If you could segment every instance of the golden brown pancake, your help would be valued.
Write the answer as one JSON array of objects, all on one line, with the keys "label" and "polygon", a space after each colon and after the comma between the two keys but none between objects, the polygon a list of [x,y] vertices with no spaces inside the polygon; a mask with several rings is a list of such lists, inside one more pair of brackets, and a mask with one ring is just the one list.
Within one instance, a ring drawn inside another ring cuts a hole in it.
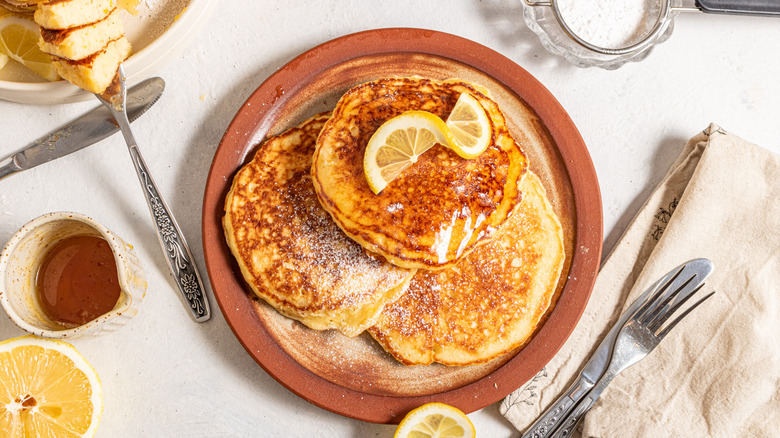
[{"label": "golden brown pancake", "polygon": [[[496,103],[480,91],[484,88],[459,80],[438,81],[420,78],[387,78],[364,83],[348,91],[340,100],[318,139],[312,170],[315,189],[323,206],[347,235],[370,251],[380,254],[392,263],[407,268],[440,269],[454,264],[480,244],[487,241],[519,202],[521,197],[516,185],[528,167],[525,156],[508,131],[504,117]],[[434,145],[377,196],[370,190],[363,172],[363,155],[369,139],[382,123],[409,110],[426,110],[445,120],[463,91],[474,95],[487,112],[492,122],[492,140],[487,150],[475,159],[465,160],[443,145]]]},{"label": "golden brown pancake", "polygon": [[43,52],[62,58],[72,60],[80,60],[103,50],[110,41],[118,39],[124,35],[124,31],[120,18],[118,8],[115,8],[107,17],[97,22],[66,29],[51,29],[41,28],[41,37],[38,45]]},{"label": "golden brown pancake", "polygon": [[91,93],[102,94],[111,84],[121,63],[128,57],[132,49],[130,44],[126,37],[122,36],[114,40],[108,42],[104,48],[82,59],[73,60],[57,57],[52,57],[52,64],[56,72],[65,80]]},{"label": "golden brown pancake", "polygon": [[133,49],[124,34],[123,27],[118,15],[115,0],[49,0],[39,4],[34,16],[35,21],[41,28],[41,37],[38,44],[42,51],[52,55],[52,66],[60,77],[90,93],[103,94],[114,81],[118,85],[118,69],[122,62],[127,59]]},{"label": "golden brown pancake", "polygon": [[46,0],[5,0],[6,2],[11,4],[14,5],[22,7],[37,7],[38,4],[43,2]]},{"label": "golden brown pancake", "polygon": [[293,318],[314,329],[337,329],[348,336],[356,336],[374,323],[386,303],[393,301],[406,290],[413,271],[394,266],[366,253],[362,247],[347,237],[319,204],[311,180],[310,171],[316,138],[329,115],[319,115],[265,142],[250,162],[237,172],[226,202],[223,223],[227,242],[241,269],[244,278],[254,292],[284,315]]},{"label": "golden brown pancake", "polygon": [[35,12],[35,21],[42,27],[48,29],[66,29],[100,21],[110,14],[116,6],[116,0],[51,0],[39,3],[38,8]]},{"label": "golden brown pancake", "polygon": [[0,0],[0,8],[13,12],[17,13],[26,14],[33,14],[37,8],[37,4],[23,4],[19,2],[14,2],[6,0]]},{"label": "golden brown pancake", "polygon": [[479,247],[451,269],[435,271],[418,271],[405,294],[384,310],[376,324],[368,330],[382,346],[398,360],[407,365],[437,362],[448,365],[470,365],[483,363],[513,350],[527,342],[546,313],[556,289],[565,258],[562,229],[538,177],[529,172],[522,182],[523,200],[492,241]]}]

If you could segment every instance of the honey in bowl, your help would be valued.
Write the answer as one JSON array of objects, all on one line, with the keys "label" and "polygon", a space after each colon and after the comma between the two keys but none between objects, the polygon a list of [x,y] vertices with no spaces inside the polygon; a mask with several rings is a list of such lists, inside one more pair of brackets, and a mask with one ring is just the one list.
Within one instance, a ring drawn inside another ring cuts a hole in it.
[{"label": "honey in bowl", "polygon": [[100,236],[88,235],[75,235],[58,242],[44,257],[36,276],[36,291],[42,311],[51,320],[64,328],[70,328],[85,324],[112,310],[118,302],[121,292],[115,258],[111,248],[107,241]]},{"label": "honey in bowl", "polygon": [[[22,329],[41,337],[60,339],[106,334],[118,330],[137,314],[145,295],[147,285],[141,262],[130,245],[102,224],[87,216],[76,212],[51,212],[33,219],[19,229],[0,252],[0,305],[14,323]],[[75,240],[77,248],[90,248],[90,243],[99,251],[97,255],[79,251],[56,263],[49,261],[43,266],[47,259],[54,260],[58,252],[68,255],[73,249],[66,251],[69,238],[92,238]],[[71,282],[65,281],[64,273],[70,273]],[[98,266],[91,268],[79,268],[91,264]]]}]

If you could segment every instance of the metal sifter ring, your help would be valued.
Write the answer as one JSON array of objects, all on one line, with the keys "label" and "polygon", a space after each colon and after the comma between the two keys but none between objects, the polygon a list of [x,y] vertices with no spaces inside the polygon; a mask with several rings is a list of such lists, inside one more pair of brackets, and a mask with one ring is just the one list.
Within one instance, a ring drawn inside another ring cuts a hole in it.
[{"label": "metal sifter ring", "polygon": [[656,38],[664,32],[670,22],[672,8],[671,5],[671,0],[661,1],[659,5],[660,9],[655,22],[650,32],[641,40],[628,46],[619,48],[609,48],[598,46],[584,40],[580,37],[567,25],[555,0],[544,1],[524,0],[530,6],[543,6],[551,8],[557,21],[565,33],[573,40],[582,46],[592,51],[607,55],[620,55],[638,52],[653,44]]}]

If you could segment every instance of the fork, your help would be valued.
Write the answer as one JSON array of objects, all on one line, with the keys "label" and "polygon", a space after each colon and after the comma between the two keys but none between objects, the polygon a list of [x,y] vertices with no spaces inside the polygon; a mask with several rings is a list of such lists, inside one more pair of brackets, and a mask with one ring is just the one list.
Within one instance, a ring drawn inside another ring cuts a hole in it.
[{"label": "fork", "polygon": [[120,63],[115,79],[105,92],[96,96],[113,115],[124,137],[151,214],[154,220],[158,239],[166,255],[166,261],[173,275],[184,302],[190,312],[190,316],[197,322],[207,321],[210,317],[209,304],[202,281],[187,243],[150,173],[132,133],[126,110],[126,81],[123,67]]},{"label": "fork", "polygon": [[675,319],[664,327],[664,323],[699,290],[705,285],[703,284],[682,295],[679,294],[693,278],[693,276],[676,289],[659,289],[637,312],[632,318],[627,321],[618,334],[608,368],[596,384],[590,391],[574,408],[569,416],[553,434],[552,438],[564,438],[570,436],[583,416],[592,406],[604,390],[618,374],[645,358],[680,321],[698,306],[713,295],[714,291],[701,298],[683,312]]}]

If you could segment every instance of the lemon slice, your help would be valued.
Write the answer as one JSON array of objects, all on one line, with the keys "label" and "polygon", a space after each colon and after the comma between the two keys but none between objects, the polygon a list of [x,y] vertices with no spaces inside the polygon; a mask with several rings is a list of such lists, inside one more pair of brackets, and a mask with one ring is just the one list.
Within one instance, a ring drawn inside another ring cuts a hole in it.
[{"label": "lemon slice", "polygon": [[100,381],[93,367],[69,343],[32,336],[25,336],[0,343],[0,431],[4,431],[9,437],[56,437],[73,438],[94,436],[102,414],[102,393]]},{"label": "lemon slice", "polygon": [[364,171],[370,188],[376,194],[380,193],[384,188],[402,172],[417,161],[418,157],[437,143],[447,145],[451,140],[446,136],[451,135],[445,123],[438,117],[426,111],[408,111],[385,122],[373,135],[369,141],[364,156]]},{"label": "lemon slice", "polygon": [[457,408],[441,403],[428,403],[409,412],[399,425],[393,438],[472,438],[476,436],[475,428],[467,416]]},{"label": "lemon slice", "polygon": [[0,18],[0,52],[4,53],[12,59],[24,65],[43,78],[52,82],[59,78],[51,63],[51,56],[39,50],[38,43],[40,35],[39,26],[31,20],[14,15],[8,15]]},{"label": "lemon slice", "polygon": [[3,53],[0,52],[0,70],[6,65],[9,59],[9,57]]},{"label": "lemon slice", "polygon": [[490,144],[492,135],[491,122],[485,110],[474,96],[468,93],[462,93],[446,121],[446,123],[456,140],[450,146],[459,156],[469,159],[475,158],[485,151]]},{"label": "lemon slice", "polygon": [[373,135],[369,141],[364,156],[364,170],[369,186],[374,193],[378,194],[392,181],[406,169],[417,161],[418,157],[437,143],[450,148],[462,158],[473,159],[485,151],[490,144],[492,132],[491,122],[487,114],[475,97],[468,93],[462,93],[446,121],[427,111],[408,111],[385,122]]}]

